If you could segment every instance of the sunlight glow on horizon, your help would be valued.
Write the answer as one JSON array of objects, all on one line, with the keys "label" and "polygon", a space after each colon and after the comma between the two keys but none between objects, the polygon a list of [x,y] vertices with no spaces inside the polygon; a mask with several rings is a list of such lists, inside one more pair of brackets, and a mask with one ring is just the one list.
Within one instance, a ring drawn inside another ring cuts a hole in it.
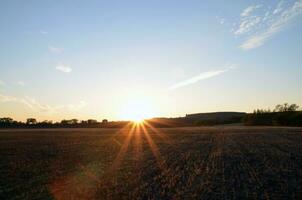
[{"label": "sunlight glow on horizon", "polygon": [[63,0],[55,2],[30,0],[25,4],[15,1],[0,1],[0,21],[1,25],[0,50],[0,117],[8,117],[24,122],[28,118],[35,118],[39,121],[50,120],[57,122],[66,119],[86,120],[90,119],[116,121],[136,121],[156,117],[182,117],[187,114],[224,111],[251,112],[258,108],[272,108],[276,105],[285,102],[302,105],[301,80],[301,70],[302,0],[238,1],[235,5],[222,1],[141,1],[116,3],[111,1],[74,1]]},{"label": "sunlight glow on horizon", "polygon": [[152,102],[148,99],[145,97],[140,96],[136,97],[133,97],[126,102],[124,106],[123,106],[119,115],[119,118],[123,120],[130,120],[136,123],[139,123],[146,119],[151,118],[156,116],[156,114],[154,106],[154,102]]}]

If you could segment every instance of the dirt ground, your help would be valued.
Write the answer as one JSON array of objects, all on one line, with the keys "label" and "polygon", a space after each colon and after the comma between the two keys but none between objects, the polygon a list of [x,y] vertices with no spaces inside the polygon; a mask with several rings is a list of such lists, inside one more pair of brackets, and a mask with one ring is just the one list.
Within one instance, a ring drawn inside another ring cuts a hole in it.
[{"label": "dirt ground", "polygon": [[120,129],[48,129],[32,130],[28,129],[0,130],[0,199],[302,199],[302,128],[262,127],[225,126],[213,127],[156,129],[148,126],[131,126]]}]

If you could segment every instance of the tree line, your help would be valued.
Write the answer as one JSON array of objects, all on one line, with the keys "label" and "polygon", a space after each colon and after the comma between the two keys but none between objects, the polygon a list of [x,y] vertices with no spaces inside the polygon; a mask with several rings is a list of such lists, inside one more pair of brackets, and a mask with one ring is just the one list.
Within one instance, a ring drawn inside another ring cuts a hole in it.
[{"label": "tree line", "polygon": [[33,118],[27,118],[25,122],[17,121],[9,117],[3,117],[5,118],[0,118],[0,128],[88,128],[113,127],[111,128],[117,127],[121,127],[127,122],[122,122],[118,121],[114,122],[110,122],[106,119],[104,119],[100,122],[94,119],[82,120],[81,121],[77,119],[64,119],[59,122],[54,122],[51,120],[38,121],[37,119]]},{"label": "tree line", "polygon": [[[273,110],[267,109],[255,109],[253,113],[235,113],[237,116],[230,115],[230,113],[222,112],[206,114],[205,113],[192,115],[187,115],[186,117],[172,118],[156,118],[145,120],[154,127],[169,127],[192,126],[204,126],[224,124],[237,123],[243,122],[244,125],[258,125],[281,126],[302,126],[302,112],[297,104],[291,104],[285,103],[276,105]],[[0,128],[119,128],[124,126],[130,122],[128,121],[113,121],[109,122],[106,118],[100,122],[94,119],[83,120],[73,119],[68,120],[64,119],[59,122],[54,122],[50,120],[39,121],[34,118],[29,118],[24,122],[16,121],[8,117],[0,118]],[[210,115],[214,115],[211,118]]]},{"label": "tree line", "polygon": [[282,104],[277,104],[273,110],[267,109],[257,109],[252,113],[246,114],[243,118],[243,123],[246,125],[260,125],[281,126],[302,126],[302,112],[297,104],[290,104],[286,103]]}]

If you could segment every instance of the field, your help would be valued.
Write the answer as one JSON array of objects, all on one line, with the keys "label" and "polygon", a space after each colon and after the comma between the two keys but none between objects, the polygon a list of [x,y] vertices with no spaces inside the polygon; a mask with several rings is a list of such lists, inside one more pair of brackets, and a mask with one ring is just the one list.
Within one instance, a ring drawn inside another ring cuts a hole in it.
[{"label": "field", "polygon": [[202,128],[180,128],[158,129],[138,126],[134,127],[129,126],[122,129],[53,129],[35,130],[25,129],[0,131],[0,199],[302,199],[302,128],[238,127],[227,126]]}]

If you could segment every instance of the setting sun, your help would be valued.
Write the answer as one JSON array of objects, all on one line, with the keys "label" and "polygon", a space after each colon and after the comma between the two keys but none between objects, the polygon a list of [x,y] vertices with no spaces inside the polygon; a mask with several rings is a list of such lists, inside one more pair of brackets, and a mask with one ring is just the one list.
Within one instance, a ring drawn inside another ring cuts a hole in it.
[{"label": "setting sun", "polygon": [[120,114],[120,118],[124,120],[130,120],[138,123],[143,121],[145,119],[151,118],[155,116],[154,108],[152,102],[151,102],[147,99],[140,97],[136,97],[138,98],[130,99],[122,108],[122,110]]}]

